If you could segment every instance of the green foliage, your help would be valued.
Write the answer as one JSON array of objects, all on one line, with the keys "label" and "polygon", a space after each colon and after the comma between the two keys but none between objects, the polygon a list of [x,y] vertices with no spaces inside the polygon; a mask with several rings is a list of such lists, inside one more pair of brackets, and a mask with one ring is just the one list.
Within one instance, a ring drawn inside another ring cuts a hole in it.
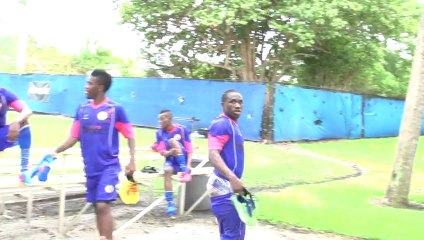
[{"label": "green foliage", "polygon": [[111,51],[109,50],[99,48],[92,51],[88,48],[84,48],[80,53],[78,56],[74,56],[72,59],[72,64],[74,69],[80,74],[85,74],[91,70],[95,68],[99,68],[106,69],[111,63],[116,62],[116,60],[112,55]]},{"label": "green foliage", "polygon": [[[306,56],[302,59],[306,64],[299,67],[296,74],[301,84],[347,90],[363,93],[378,94],[384,96],[401,97],[405,95],[411,64],[410,60],[404,59],[401,55],[411,55],[413,48],[409,47],[400,52],[386,47],[391,41],[397,47],[411,45],[411,40],[415,35],[418,20],[418,16],[415,4],[410,1],[391,1],[389,5],[384,1],[356,1],[356,3],[351,3],[355,12],[341,10],[338,16],[349,20],[349,24],[337,29],[339,34],[331,38],[324,38],[319,35],[310,56]],[[399,65],[403,67],[399,75],[399,68],[388,67],[388,65]]]},{"label": "green foliage", "polygon": [[[400,57],[400,52],[387,50],[387,41],[396,42],[400,45],[408,44],[415,35],[419,15],[415,1],[409,0],[358,0],[354,1],[344,0],[280,0],[276,1],[264,0],[231,0],[225,1],[205,0],[201,1],[185,0],[131,0],[121,6],[123,21],[132,25],[146,37],[149,46],[158,50],[148,55],[150,60],[167,73],[180,77],[200,76],[205,78],[218,71],[211,69],[224,69],[221,75],[210,78],[230,79],[235,78],[245,81],[279,81],[283,75],[289,75],[300,84],[391,96],[403,96],[408,82],[409,60]],[[399,75],[398,68],[388,67],[392,64],[405,67]],[[412,48],[406,48],[402,53],[412,55]],[[205,68],[206,63],[210,68]]]},{"label": "green foliage", "polygon": [[204,79],[223,79],[227,78],[229,73],[228,70],[214,67],[208,64],[196,62],[191,72],[191,78]]},{"label": "green foliage", "polygon": [[25,69],[25,72],[30,73],[38,73],[61,74],[76,74],[77,72],[72,68],[71,61],[71,56],[63,53],[58,49],[53,47],[41,45],[33,38],[29,38],[28,42],[27,55],[27,61]]},{"label": "green foliage", "polygon": [[13,36],[0,36],[0,72],[5,73],[13,73],[17,71],[16,66],[17,46],[18,38]]},{"label": "green foliage", "polygon": [[[25,70],[26,73],[66,74],[85,74],[89,71],[95,68],[103,68],[109,70],[117,70],[123,76],[140,76],[144,74],[137,66],[137,60],[126,60],[113,56],[111,50],[100,48],[96,48],[92,51],[87,47],[82,50],[79,55],[71,55],[63,53],[57,48],[41,44],[33,37],[29,37],[27,45],[27,56]],[[17,73],[17,68],[16,64],[17,58],[17,45],[18,37],[10,36],[0,37],[0,72],[11,73]]]},{"label": "green foliage", "polygon": [[96,68],[106,69],[113,70],[117,70],[123,76],[133,76],[137,74],[141,74],[141,72],[133,68],[134,62],[130,60],[126,61],[120,58],[113,56],[111,50],[101,48],[97,48],[94,50],[92,50],[87,47],[82,49],[79,55],[72,57],[71,64],[72,68],[79,74],[86,74],[90,71]]}]

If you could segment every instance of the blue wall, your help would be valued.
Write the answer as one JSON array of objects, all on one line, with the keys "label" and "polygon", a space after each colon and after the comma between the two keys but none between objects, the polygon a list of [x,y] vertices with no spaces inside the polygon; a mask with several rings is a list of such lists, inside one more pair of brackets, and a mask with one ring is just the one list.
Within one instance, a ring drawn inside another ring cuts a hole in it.
[{"label": "blue wall", "polygon": [[[135,123],[145,126],[158,126],[157,116],[159,111],[166,108],[172,110],[174,116],[189,118],[194,117],[201,120],[195,126],[207,128],[211,120],[222,112],[222,108],[220,103],[222,94],[225,90],[233,88],[238,90],[244,96],[244,108],[243,113],[239,120],[239,124],[244,135],[247,139],[254,140],[260,140],[260,136],[262,115],[262,111],[264,104],[265,86],[260,84],[195,80],[177,79],[131,78],[115,78],[113,87],[109,95],[114,100],[126,106],[129,117]],[[186,125],[190,124],[186,122],[180,122]],[[179,101],[183,98],[183,102]]]},{"label": "blue wall", "polygon": [[[201,120],[195,126],[207,128],[213,119],[223,111],[220,104],[223,91],[232,88],[236,89],[244,96],[244,110],[239,122],[241,129],[245,138],[251,140],[260,140],[262,113],[264,104],[265,88],[264,84],[197,80],[175,79],[135,78],[114,78],[112,86],[107,95],[112,99],[126,107],[128,116],[132,123],[143,126],[158,127],[157,114],[162,109],[169,109],[173,111],[174,116],[189,118],[194,117]],[[13,90],[21,99],[25,100],[34,111],[49,113],[64,114],[70,116],[74,116],[78,104],[86,100],[84,94],[84,87],[87,76],[30,74],[24,75],[0,74],[0,86]],[[51,81],[50,101],[46,102],[31,101],[27,98],[28,84],[32,81]],[[180,123],[190,125],[189,121]]]},{"label": "blue wall", "polygon": [[364,114],[364,137],[382,137],[397,136],[399,132],[401,122],[404,108],[404,101],[398,100],[378,98],[365,99]]},{"label": "blue wall", "polygon": [[361,136],[362,122],[362,96],[348,93],[337,93],[328,91],[286,86],[278,86],[275,93],[274,118],[274,137],[275,141],[285,141],[314,140],[334,138],[358,138]]},{"label": "blue wall", "polygon": [[[56,114],[61,114],[73,116],[78,105],[78,104],[85,100],[84,89],[86,78],[85,76],[67,75],[28,74],[24,75],[4,74],[0,74],[0,86],[12,90],[18,97],[22,99],[35,111]],[[28,100],[28,84],[33,81],[50,81],[51,83],[50,98],[48,102],[43,102],[31,100]]]},{"label": "blue wall", "polygon": [[[288,86],[277,86],[275,94],[274,115],[274,141],[283,141],[316,140],[339,138],[381,137],[398,136],[405,101],[377,97],[371,98],[355,94]],[[244,98],[244,110],[239,122],[242,132],[246,139],[253,140],[260,140],[261,125],[266,89],[264,84],[251,83],[178,79],[146,78],[114,78],[112,86],[108,93],[109,97],[125,106],[130,120],[137,125],[152,127],[158,127],[157,114],[162,109],[171,109],[175,116],[187,118],[195,117],[201,120],[195,126],[207,129],[211,120],[221,113],[221,95],[226,89],[234,88],[241,92]],[[84,93],[84,87],[87,76],[66,75],[26,74],[27,75],[0,74],[0,86],[11,89],[21,98],[27,102],[34,111],[73,116],[78,105],[86,100]],[[46,102],[28,100],[28,84],[33,81],[51,81],[50,101]],[[185,125],[190,126],[191,122],[178,121]]]}]

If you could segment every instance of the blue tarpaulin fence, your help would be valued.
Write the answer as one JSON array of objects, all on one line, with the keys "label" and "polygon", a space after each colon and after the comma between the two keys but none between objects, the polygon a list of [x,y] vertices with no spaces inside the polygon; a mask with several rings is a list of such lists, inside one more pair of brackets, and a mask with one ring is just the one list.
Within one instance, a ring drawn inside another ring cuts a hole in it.
[{"label": "blue tarpaulin fence", "polygon": [[[175,116],[200,119],[195,126],[202,128],[207,128],[212,120],[222,112],[221,99],[223,91],[234,88],[238,90],[244,97],[244,112],[239,121],[242,132],[246,139],[253,140],[260,140],[261,123],[265,92],[265,85],[256,83],[245,83],[218,81],[191,80],[183,79],[140,78],[114,78],[112,86],[107,95],[113,100],[123,105],[126,109],[129,118],[133,124],[151,127],[158,127],[157,115],[161,109],[170,109]],[[87,78],[86,76],[66,75],[24,74],[25,75],[0,74],[0,86],[11,90],[21,98],[27,102],[34,111],[55,114],[62,114],[70,116],[74,116],[77,106],[85,101],[84,88]],[[28,99],[28,88],[29,82],[35,82],[51,81],[50,97],[48,102],[37,101]],[[180,123],[190,125],[186,121]]]},{"label": "blue tarpaulin fence", "polygon": [[[274,141],[281,141],[318,140],[324,139],[398,136],[405,101],[392,99],[375,97],[367,97],[356,94],[290,86],[278,85],[275,92],[275,100],[273,112],[274,126]],[[261,125],[266,89],[265,84],[253,83],[183,79],[149,78],[128,78],[118,77],[113,80],[112,86],[108,93],[109,97],[124,106],[132,123],[142,126],[158,127],[157,113],[163,109],[169,109],[173,112],[174,116],[200,119],[195,125],[200,128],[207,128],[211,120],[221,113],[221,97],[223,92],[228,89],[237,89],[244,96],[244,109],[239,124],[245,138],[251,140],[261,140]],[[79,75],[17,74],[0,74],[0,86],[11,90],[21,98],[27,102],[34,111],[55,114],[73,116],[78,105],[86,100],[84,94],[84,87],[88,77]],[[49,82],[50,88],[48,101],[40,101],[29,99],[28,87],[31,82]],[[190,123],[182,121],[181,124],[190,125]]]},{"label": "blue tarpaulin fence", "polygon": [[280,141],[315,140],[333,138],[358,138],[361,136],[362,122],[362,116],[361,112],[362,104],[362,96],[348,93],[335,93],[328,91],[286,86],[277,86],[275,95],[274,114],[274,140]]}]

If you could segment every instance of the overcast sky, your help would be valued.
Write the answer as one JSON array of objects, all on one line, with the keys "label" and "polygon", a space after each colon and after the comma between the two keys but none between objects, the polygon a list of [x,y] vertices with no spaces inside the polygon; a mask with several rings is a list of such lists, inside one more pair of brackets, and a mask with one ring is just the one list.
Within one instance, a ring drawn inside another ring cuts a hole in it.
[{"label": "overcast sky", "polygon": [[132,58],[138,56],[140,47],[140,37],[127,26],[123,26],[119,24],[120,17],[118,11],[116,10],[112,0],[27,0],[26,8],[16,0],[0,0],[0,35],[19,35],[20,31],[25,31],[30,35],[35,37],[39,42],[60,48],[63,51],[67,53],[78,53],[81,48],[85,46],[87,39],[95,40],[101,46],[112,50],[116,56]]}]

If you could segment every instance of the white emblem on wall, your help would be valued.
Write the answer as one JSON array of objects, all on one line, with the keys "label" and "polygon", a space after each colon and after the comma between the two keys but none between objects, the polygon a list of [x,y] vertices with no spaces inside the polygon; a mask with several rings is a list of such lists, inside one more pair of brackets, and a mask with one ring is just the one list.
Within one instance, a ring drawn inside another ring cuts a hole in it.
[{"label": "white emblem on wall", "polygon": [[173,138],[175,140],[179,141],[181,139],[181,135],[179,134],[175,134]]},{"label": "white emblem on wall", "polygon": [[106,185],[104,190],[105,190],[106,193],[112,193],[114,190],[115,189],[114,186],[110,185]]},{"label": "white emblem on wall", "polygon": [[102,111],[98,113],[97,116],[98,120],[104,121],[103,120],[107,119],[108,115],[107,112],[103,111]]}]

